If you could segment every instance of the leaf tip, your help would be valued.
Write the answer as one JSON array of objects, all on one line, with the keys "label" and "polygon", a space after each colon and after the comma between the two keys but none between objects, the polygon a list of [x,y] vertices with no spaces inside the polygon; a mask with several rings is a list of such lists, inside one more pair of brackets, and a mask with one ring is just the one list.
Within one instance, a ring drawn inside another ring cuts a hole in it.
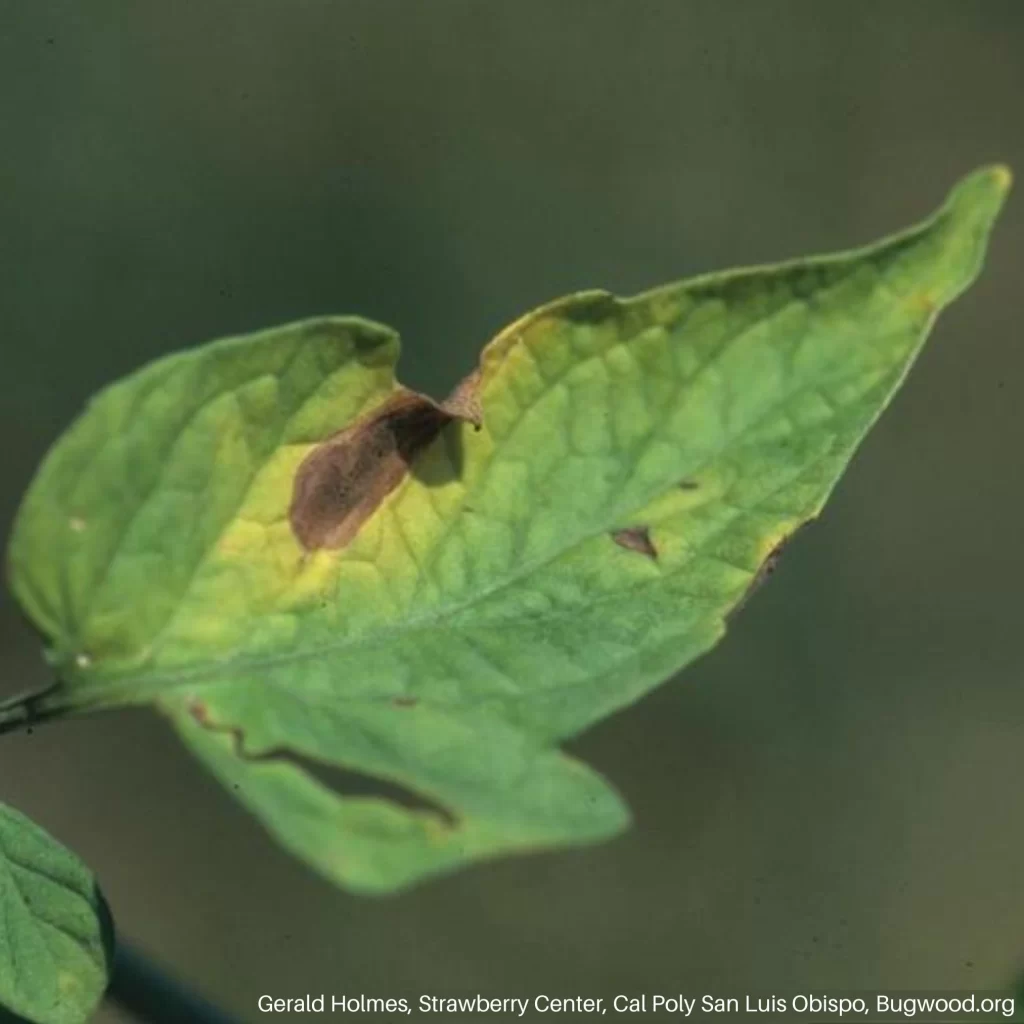
[{"label": "leaf tip", "polygon": [[991,167],[990,171],[998,187],[1006,194],[1012,186],[1013,180],[1013,174],[1011,168],[1004,164],[998,164]]},{"label": "leaf tip", "polygon": [[945,202],[935,215],[905,238],[911,241],[911,264],[922,258],[930,266],[927,302],[916,302],[928,317],[951,303],[975,281],[984,263],[990,235],[1000,213],[1012,183],[1012,173],[1006,165],[996,164],[977,169],[960,180],[951,190]]},{"label": "leaf tip", "polygon": [[967,224],[979,231],[983,236],[987,235],[998,216],[1012,185],[1013,177],[1009,167],[1001,163],[980,168],[967,175],[953,187],[946,204],[946,210],[954,222]]}]

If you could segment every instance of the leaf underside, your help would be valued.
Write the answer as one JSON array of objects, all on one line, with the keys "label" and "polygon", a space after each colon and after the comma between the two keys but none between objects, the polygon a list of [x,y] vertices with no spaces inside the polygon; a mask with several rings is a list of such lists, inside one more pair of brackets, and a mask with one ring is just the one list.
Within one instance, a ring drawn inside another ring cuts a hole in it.
[{"label": "leaf underside", "polygon": [[80,861],[21,813],[0,804],[0,1006],[38,1024],[80,1024],[90,1019],[108,981],[113,952],[113,934],[108,911],[93,878]]},{"label": "leaf underside", "polygon": [[[9,549],[11,587],[44,636],[60,683],[32,706],[39,715],[150,701],[166,714],[189,747],[284,844],[330,878],[352,889],[387,892],[432,873],[499,853],[597,841],[621,831],[629,816],[619,797],[597,773],[559,751],[558,742],[633,701],[715,644],[734,610],[794,530],[817,514],[857,446],[898,388],[939,312],[974,280],[1010,179],[997,166],[969,175],[930,220],[878,244],[839,255],[703,276],[624,300],[596,290],[567,296],[522,317],[485,347],[477,370],[444,402],[436,403],[396,384],[397,335],[357,317],[310,320],[172,355],[105,389],[51,450],[24,500]],[[396,782],[431,803],[412,808],[381,797],[342,797],[317,780],[297,757]]]}]

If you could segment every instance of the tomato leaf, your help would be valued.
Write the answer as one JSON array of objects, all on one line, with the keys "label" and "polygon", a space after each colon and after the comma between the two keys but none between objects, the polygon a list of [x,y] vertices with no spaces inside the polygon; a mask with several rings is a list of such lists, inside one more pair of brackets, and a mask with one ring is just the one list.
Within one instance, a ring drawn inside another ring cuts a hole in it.
[{"label": "tomato leaf", "polygon": [[[707,275],[624,300],[598,290],[568,296],[525,315],[484,348],[478,369],[440,404],[399,386],[393,374],[399,340],[385,327],[354,318],[319,318],[163,358],[102,392],[48,455],[22,506],[10,546],[12,588],[45,635],[58,684],[8,713],[8,720],[130,703],[155,703],[196,753],[283,843],[335,881],[365,891],[392,890],[433,872],[497,853],[595,841],[620,831],[629,817],[619,797],[596,773],[558,750],[558,742],[627,704],[710,648],[790,535],[818,513],[859,443],[904,379],[939,311],[973,282],[1010,181],[999,166],[975,172],[923,224],[871,246],[832,256]],[[308,760],[367,773],[418,795],[418,807],[382,797],[342,797],[316,778]]]},{"label": "tomato leaf", "polygon": [[38,1024],[77,1024],[89,1020],[109,980],[113,954],[113,932],[109,913],[93,877],[81,862],[23,814],[0,804],[0,1006]]}]

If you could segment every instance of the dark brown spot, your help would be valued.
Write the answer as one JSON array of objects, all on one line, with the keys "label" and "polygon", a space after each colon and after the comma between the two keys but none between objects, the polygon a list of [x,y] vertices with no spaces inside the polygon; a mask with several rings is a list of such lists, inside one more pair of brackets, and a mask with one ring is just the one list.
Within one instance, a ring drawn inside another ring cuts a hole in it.
[{"label": "dark brown spot", "polygon": [[342,548],[352,540],[363,524],[405,477],[415,456],[433,441],[454,418],[480,422],[475,375],[471,375],[455,390],[451,399],[440,405],[427,397],[402,388],[371,413],[320,444],[304,459],[296,473],[289,516],[293,531],[304,549]]},{"label": "dark brown spot", "polygon": [[784,549],[791,539],[792,535],[782,539],[768,554],[751,580],[737,604],[727,613],[726,620],[730,621],[743,607],[757,589],[774,573],[777,568]]},{"label": "dark brown spot", "polygon": [[612,532],[611,536],[614,542],[624,548],[644,555],[655,561],[658,557],[658,553],[650,537],[649,530],[647,526],[632,526]]},{"label": "dark brown spot", "polygon": [[765,559],[755,576],[752,585],[756,586],[768,579],[775,572],[781,559],[782,552],[785,542],[782,542],[773,549]]},{"label": "dark brown spot", "polygon": [[700,485],[697,481],[686,479],[679,481],[678,487],[685,491],[690,491],[698,489]]},{"label": "dark brown spot", "polygon": [[418,698],[411,695],[400,695],[392,698],[392,705],[398,708],[407,708],[412,707],[418,704]]},{"label": "dark brown spot", "polygon": [[187,705],[187,710],[190,715],[196,722],[202,726],[207,726],[210,722],[208,709],[205,703],[199,700],[193,700]]}]

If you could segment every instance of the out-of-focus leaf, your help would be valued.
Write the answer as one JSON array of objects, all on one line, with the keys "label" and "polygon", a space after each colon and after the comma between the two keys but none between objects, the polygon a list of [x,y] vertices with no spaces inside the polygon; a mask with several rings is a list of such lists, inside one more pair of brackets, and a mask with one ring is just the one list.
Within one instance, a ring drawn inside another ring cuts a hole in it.
[{"label": "out-of-focus leaf", "polygon": [[95,881],[88,869],[72,854],[21,813],[0,804],[0,1006],[38,1024],[79,1024],[89,1020],[108,983],[113,954],[113,933],[109,914]]}]

